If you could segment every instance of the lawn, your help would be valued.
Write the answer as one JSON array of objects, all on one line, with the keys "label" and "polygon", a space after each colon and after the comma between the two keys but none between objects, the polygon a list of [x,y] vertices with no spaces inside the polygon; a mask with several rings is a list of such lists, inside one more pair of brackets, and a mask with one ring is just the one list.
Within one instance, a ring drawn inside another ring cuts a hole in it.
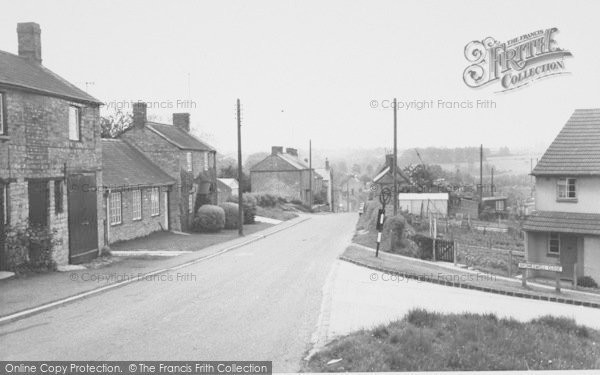
[{"label": "lawn", "polygon": [[318,352],[305,365],[304,372],[375,372],[398,371],[463,371],[600,369],[600,332],[576,324],[573,320],[546,316],[524,323],[511,319],[499,319],[495,315],[461,314],[440,314],[418,309],[410,312],[400,320],[368,330],[363,330],[337,339]]},{"label": "lawn", "polygon": [[298,214],[290,211],[285,210],[280,207],[265,207],[257,206],[257,210],[256,215],[259,216],[278,220],[285,221],[298,217]]}]

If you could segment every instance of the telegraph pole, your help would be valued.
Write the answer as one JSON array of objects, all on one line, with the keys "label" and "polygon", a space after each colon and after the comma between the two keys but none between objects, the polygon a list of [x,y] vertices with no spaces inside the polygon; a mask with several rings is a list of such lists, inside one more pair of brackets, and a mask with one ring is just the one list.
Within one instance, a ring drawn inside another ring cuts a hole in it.
[{"label": "telegraph pole", "polygon": [[238,230],[239,236],[243,236],[243,223],[244,225],[243,216],[243,209],[242,176],[242,160],[241,137],[241,110],[240,99],[237,99],[237,106],[236,110],[237,114],[237,127],[238,149]]},{"label": "telegraph pole", "polygon": [[312,140],[309,140],[309,206],[311,211],[312,211],[313,203],[313,186],[312,155]]},{"label": "telegraph pole", "polygon": [[480,184],[479,188],[480,198],[480,202],[484,201],[483,200],[483,146],[481,143],[480,148]]},{"label": "telegraph pole", "polygon": [[397,101],[395,97],[393,103],[394,104],[393,108],[394,114],[393,119],[394,117],[394,139],[393,162],[393,174],[394,184],[393,195],[394,193],[393,200],[393,205],[394,203],[393,212],[394,216],[398,215],[397,214],[398,202],[398,194],[397,171]]}]

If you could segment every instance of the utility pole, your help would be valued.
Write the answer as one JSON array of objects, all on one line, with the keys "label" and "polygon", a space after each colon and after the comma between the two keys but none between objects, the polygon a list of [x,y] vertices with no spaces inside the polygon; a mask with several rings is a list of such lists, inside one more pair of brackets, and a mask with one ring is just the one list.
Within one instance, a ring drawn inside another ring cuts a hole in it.
[{"label": "utility pole", "polygon": [[492,166],[491,171],[491,185],[490,190],[492,198],[494,195],[494,169]]},{"label": "utility pole", "polygon": [[480,198],[480,202],[482,202],[483,198],[483,146],[481,143],[480,148],[480,184],[479,188]]},{"label": "utility pole", "polygon": [[397,171],[397,100],[398,99],[394,98],[393,104],[394,117],[393,115],[394,121],[394,143],[393,148],[394,146],[393,155],[393,176],[394,184],[393,195],[394,193],[393,202],[394,205],[393,210],[394,217],[397,215],[398,203],[398,194]]},{"label": "utility pole", "polygon": [[313,141],[309,140],[309,203],[310,211],[312,211],[313,203],[313,186],[312,155],[312,142]]},{"label": "utility pole", "polygon": [[237,127],[238,149],[238,207],[238,216],[239,236],[243,236],[243,223],[244,225],[243,216],[243,208],[242,175],[242,160],[241,137],[241,110],[240,99],[237,99]]},{"label": "utility pole", "polygon": [[350,178],[348,178],[347,183],[347,199],[346,203],[347,207],[347,212],[350,212],[350,197],[349,182]]}]

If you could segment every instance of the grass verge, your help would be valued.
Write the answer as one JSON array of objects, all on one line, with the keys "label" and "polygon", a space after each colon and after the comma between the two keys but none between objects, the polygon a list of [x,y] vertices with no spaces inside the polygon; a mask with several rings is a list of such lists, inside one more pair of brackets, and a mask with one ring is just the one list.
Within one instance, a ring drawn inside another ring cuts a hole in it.
[{"label": "grass verge", "polygon": [[511,319],[500,319],[492,314],[483,315],[473,314],[442,314],[416,309],[408,313],[403,319],[368,330],[364,330],[339,338],[314,355],[305,366],[304,371],[311,372],[373,372],[396,371],[459,371],[596,369],[600,368],[600,332],[576,324],[573,320],[546,316],[524,323]]},{"label": "grass verge", "polygon": [[257,206],[257,210],[256,215],[268,218],[284,221],[290,220],[299,216],[296,213],[284,210],[279,207],[263,207]]}]

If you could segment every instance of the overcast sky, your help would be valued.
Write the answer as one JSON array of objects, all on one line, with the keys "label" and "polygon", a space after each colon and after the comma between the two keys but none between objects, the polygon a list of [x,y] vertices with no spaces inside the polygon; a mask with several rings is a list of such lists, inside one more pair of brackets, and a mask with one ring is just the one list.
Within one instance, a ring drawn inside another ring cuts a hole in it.
[{"label": "overcast sky", "polygon": [[[137,100],[161,102],[174,108],[151,108],[149,112],[169,122],[172,112],[191,112],[193,127],[221,151],[226,152],[236,149],[234,105],[236,97],[242,99],[245,151],[262,151],[278,145],[304,148],[311,137],[316,148],[392,147],[392,110],[370,108],[372,100],[382,101],[396,96],[399,100],[496,101],[496,109],[482,110],[471,109],[399,111],[399,147],[501,145],[547,147],[575,108],[600,107],[600,58],[597,21],[600,2],[584,1],[265,1],[0,1],[0,50],[17,53],[16,23],[34,20],[42,27],[42,54],[44,65],[83,89],[88,81],[88,91],[109,106]],[[502,42],[536,30],[554,27],[560,30],[556,37],[559,47],[570,50],[574,56],[564,61],[570,74],[541,80],[520,90],[496,94],[500,86],[472,89],[463,84],[462,73],[469,64],[463,56],[465,44],[491,36]],[[178,101],[192,100],[197,108],[190,108]]]}]

